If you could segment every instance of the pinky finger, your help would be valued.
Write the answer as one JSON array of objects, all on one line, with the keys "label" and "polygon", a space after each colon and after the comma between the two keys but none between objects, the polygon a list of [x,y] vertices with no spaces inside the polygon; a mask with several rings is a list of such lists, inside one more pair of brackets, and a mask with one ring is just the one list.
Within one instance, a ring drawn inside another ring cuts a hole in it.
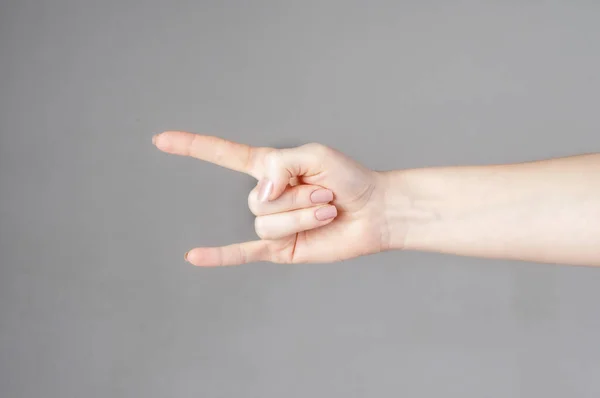
[{"label": "pinky finger", "polygon": [[185,260],[196,266],[210,267],[238,265],[249,263],[264,261],[269,261],[271,257],[269,247],[269,241],[259,240],[218,247],[212,247],[194,248],[185,254]]}]

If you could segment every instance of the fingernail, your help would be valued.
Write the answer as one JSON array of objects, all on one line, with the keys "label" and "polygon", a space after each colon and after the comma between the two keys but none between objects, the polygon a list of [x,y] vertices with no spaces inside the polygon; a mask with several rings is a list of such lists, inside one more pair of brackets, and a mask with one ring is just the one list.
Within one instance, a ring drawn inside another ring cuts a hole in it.
[{"label": "fingernail", "polygon": [[152,138],[152,142],[155,146],[156,145],[156,141],[159,134],[155,134]]},{"label": "fingernail", "polygon": [[273,186],[274,186],[273,182],[265,179],[261,181],[258,193],[258,200],[263,203],[268,201],[268,199],[271,194],[273,190]]},{"label": "fingernail", "polygon": [[187,261],[188,261],[188,257],[189,251],[185,253],[184,256],[184,260]]},{"label": "fingernail", "polygon": [[328,206],[320,208],[315,211],[315,216],[317,220],[322,221],[328,220],[333,218],[337,216],[337,209],[335,206],[331,205],[332,206]]},{"label": "fingernail", "polygon": [[310,198],[311,202],[316,204],[323,203],[327,203],[333,200],[333,194],[330,190],[326,189],[318,189],[311,193]]}]

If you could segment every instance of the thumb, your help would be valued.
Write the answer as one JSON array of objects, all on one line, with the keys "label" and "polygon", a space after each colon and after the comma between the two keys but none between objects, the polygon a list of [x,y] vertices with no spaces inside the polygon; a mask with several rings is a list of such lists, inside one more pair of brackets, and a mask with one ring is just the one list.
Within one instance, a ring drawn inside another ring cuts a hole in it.
[{"label": "thumb", "polygon": [[323,161],[326,154],[327,148],[319,144],[307,144],[299,147],[286,149],[275,149],[265,155],[264,160],[263,176],[258,185],[258,198],[260,202],[265,202],[277,199],[285,190],[293,178],[305,176],[313,176],[323,171]]}]

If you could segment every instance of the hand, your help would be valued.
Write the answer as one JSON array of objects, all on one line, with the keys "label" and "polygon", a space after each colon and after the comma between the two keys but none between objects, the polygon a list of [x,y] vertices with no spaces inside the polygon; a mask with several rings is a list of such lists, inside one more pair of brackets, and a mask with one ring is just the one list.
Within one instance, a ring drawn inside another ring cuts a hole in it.
[{"label": "hand", "polygon": [[263,261],[281,263],[331,262],[378,252],[387,248],[387,228],[384,215],[385,200],[384,189],[385,182],[382,174],[368,169],[342,154],[321,144],[309,144],[289,149],[277,149],[262,147],[252,147],[215,137],[174,131],[168,131],[155,136],[152,141],[162,152],[193,157],[251,175],[259,181],[248,197],[249,209],[256,215],[255,228],[260,240],[219,247],[194,248],[186,254],[187,261],[198,266],[211,266],[234,265]]}]

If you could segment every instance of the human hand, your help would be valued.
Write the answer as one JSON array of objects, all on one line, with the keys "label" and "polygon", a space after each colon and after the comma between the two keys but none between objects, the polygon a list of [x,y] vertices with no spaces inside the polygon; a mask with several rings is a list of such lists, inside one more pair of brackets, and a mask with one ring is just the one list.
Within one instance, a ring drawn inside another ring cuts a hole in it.
[{"label": "human hand", "polygon": [[185,257],[191,263],[197,266],[211,266],[234,265],[263,261],[282,263],[332,262],[381,251],[387,249],[387,227],[385,217],[385,181],[382,174],[368,169],[339,152],[319,144],[313,143],[290,149],[278,149],[263,147],[254,147],[225,140],[217,137],[174,131],[167,131],[153,137],[153,142],[159,150],[173,154],[193,157],[248,174],[256,178],[259,182],[249,195],[248,202],[251,212],[256,215],[255,228],[260,240],[219,247],[203,247],[190,250]]}]

